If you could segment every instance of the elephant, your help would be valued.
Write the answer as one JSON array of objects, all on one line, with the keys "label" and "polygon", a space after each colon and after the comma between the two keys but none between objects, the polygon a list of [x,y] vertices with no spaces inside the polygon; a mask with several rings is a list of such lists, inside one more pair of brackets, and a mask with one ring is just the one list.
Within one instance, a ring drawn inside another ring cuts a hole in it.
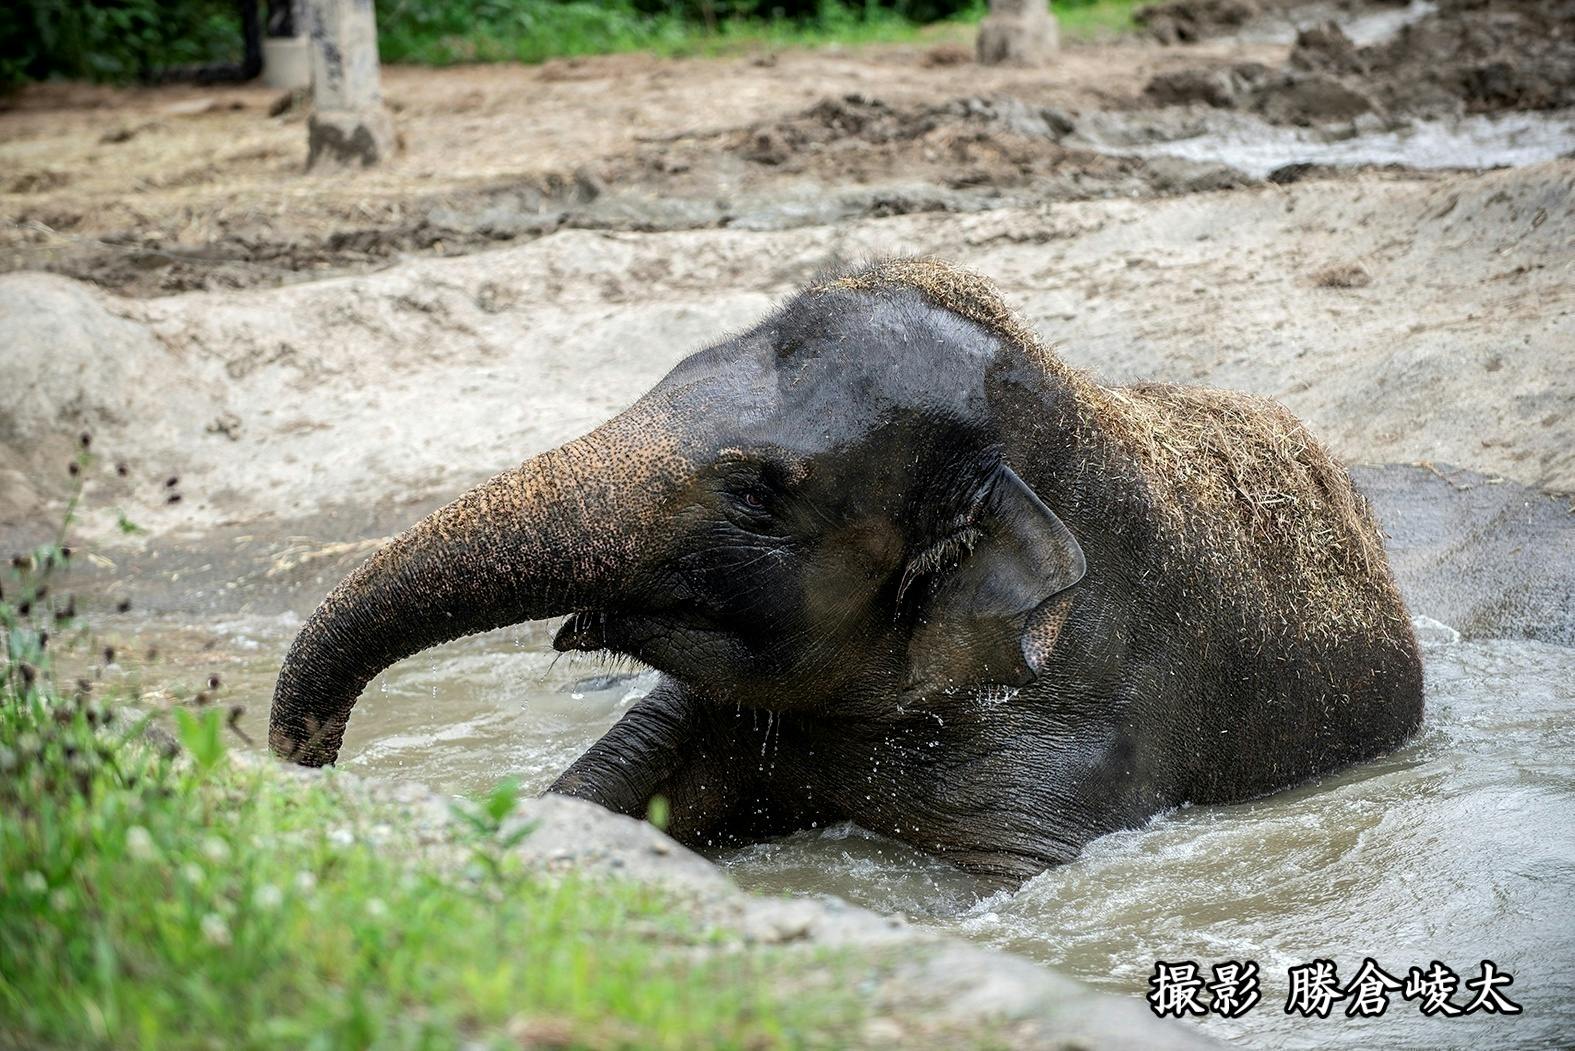
[{"label": "elephant", "polygon": [[656,685],[548,789],[640,818],[662,796],[670,834],[687,845],[722,848],[846,821],[897,839],[1004,886],[1075,858],[1089,841],[1184,804],[1229,803],[1267,794],[1395,749],[1420,725],[1423,707],[1419,650],[1372,514],[1345,470],[1289,411],[1270,399],[1225,390],[1158,384],[1104,386],[1046,346],[986,279],[940,259],[890,258],[825,272],[751,328],[688,356],[633,405],[587,434],[489,479],[391,540],[331,591],[290,645],[277,679],[268,738],[274,753],[309,766],[334,762],[355,700],[374,675],[412,653],[474,632],[563,615],[553,647],[626,657],[659,671]]}]

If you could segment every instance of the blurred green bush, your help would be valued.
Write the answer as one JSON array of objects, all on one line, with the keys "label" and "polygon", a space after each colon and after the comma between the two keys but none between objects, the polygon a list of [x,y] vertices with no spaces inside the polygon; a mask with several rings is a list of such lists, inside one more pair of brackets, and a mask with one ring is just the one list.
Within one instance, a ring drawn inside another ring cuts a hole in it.
[{"label": "blurred green bush", "polygon": [[53,77],[119,82],[145,78],[154,68],[240,59],[242,47],[237,0],[5,0],[0,5],[0,86]]},{"label": "blurred green bush", "polygon": [[[733,39],[775,43],[901,39],[917,26],[937,21],[978,19],[987,0],[379,0],[377,9],[383,60],[438,64],[468,61],[539,61],[550,57],[638,49],[690,54]],[[0,0],[0,87],[49,77],[122,83],[147,78],[153,71],[168,67],[239,60],[242,49],[238,0]],[[1102,4],[1110,0],[1054,0],[1060,10]]]}]

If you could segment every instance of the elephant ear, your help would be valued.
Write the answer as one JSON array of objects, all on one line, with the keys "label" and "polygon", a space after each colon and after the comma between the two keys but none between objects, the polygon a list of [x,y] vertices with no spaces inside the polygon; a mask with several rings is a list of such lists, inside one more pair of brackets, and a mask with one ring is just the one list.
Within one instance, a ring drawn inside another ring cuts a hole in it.
[{"label": "elephant ear", "polygon": [[[938,567],[918,608],[918,624],[908,647],[908,690],[924,692],[984,685],[1022,686],[1036,679],[1048,654],[1029,638],[1031,618],[1050,598],[1081,581],[1087,569],[1082,549],[1069,529],[1009,467],[1001,464],[963,542],[950,552],[955,564],[948,569]],[[927,572],[931,567],[919,564],[918,572]]]}]

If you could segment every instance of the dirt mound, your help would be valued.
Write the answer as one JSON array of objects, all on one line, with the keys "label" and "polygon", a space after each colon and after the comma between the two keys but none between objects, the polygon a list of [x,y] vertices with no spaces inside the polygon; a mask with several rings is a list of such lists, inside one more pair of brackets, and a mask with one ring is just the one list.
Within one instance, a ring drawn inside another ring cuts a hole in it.
[{"label": "dirt mound", "polygon": [[1134,20],[1155,39],[1164,44],[1192,43],[1238,29],[1262,12],[1259,0],[1173,0],[1173,2],[1145,6],[1134,13]]},{"label": "dirt mound", "polygon": [[1223,165],[1164,158],[1115,157],[1063,145],[1074,121],[1062,110],[1009,96],[966,96],[942,101],[901,104],[863,94],[826,97],[795,113],[738,127],[655,137],[626,151],[573,168],[394,198],[371,196],[346,200],[343,213],[305,222],[287,207],[271,212],[242,199],[177,229],[141,228],[135,234],[77,237],[86,217],[50,205],[24,206],[0,261],[0,269],[48,269],[134,296],[287,284],[337,271],[377,269],[409,254],[459,255],[568,228],[659,231],[724,227],[775,229],[919,212],[965,212],[1048,201],[1182,193],[1242,186],[1254,181]]},{"label": "dirt mound", "polygon": [[1274,123],[1303,125],[1350,120],[1366,113],[1422,118],[1519,110],[1550,110],[1575,106],[1575,2],[1444,0],[1433,13],[1402,27],[1394,37],[1362,48],[1354,44],[1334,21],[1301,30],[1285,63],[1277,71],[1249,62],[1231,68],[1171,71],[1151,79],[1144,96],[1160,105],[1195,103],[1251,111]]},{"label": "dirt mound", "polygon": [[939,105],[896,108],[876,98],[853,94],[841,97],[824,99],[800,114],[724,136],[725,147],[753,161],[772,165],[789,163],[841,145],[888,145],[926,140],[940,147],[958,141],[986,141],[1001,134],[1056,143],[1074,128],[1072,119],[1057,109],[1031,106],[1017,99],[960,98]]},{"label": "dirt mound", "polygon": [[[1030,105],[1016,98],[963,97],[939,103],[901,106],[858,93],[824,99],[797,113],[743,128],[671,138],[633,157],[647,172],[670,173],[704,171],[718,151],[753,165],[743,173],[750,184],[782,174],[810,174],[829,182],[864,182],[901,175],[955,187],[983,184],[1014,185],[1025,177],[1072,161],[1094,175],[1105,167],[1098,158],[1060,147],[1060,140],[1074,128],[1072,118],[1053,108]],[[625,173],[615,170],[611,177],[616,180]]]},{"label": "dirt mound", "polygon": [[1449,112],[1462,105],[1468,112],[1556,109],[1575,105],[1575,3],[1568,0],[1442,0],[1436,13],[1406,27],[1392,40],[1361,50],[1361,57],[1380,80],[1382,98],[1390,110]]}]

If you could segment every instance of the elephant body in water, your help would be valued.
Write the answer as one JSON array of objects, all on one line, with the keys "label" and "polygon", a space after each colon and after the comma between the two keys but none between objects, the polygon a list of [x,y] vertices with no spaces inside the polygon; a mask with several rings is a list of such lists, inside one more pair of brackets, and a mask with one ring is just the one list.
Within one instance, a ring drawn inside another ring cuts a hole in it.
[{"label": "elephant body in water", "polygon": [[1008,883],[1074,857],[1090,839],[1186,802],[1230,802],[1266,793],[1393,749],[1418,726],[1423,708],[1420,657],[1374,521],[1343,468],[1278,403],[1233,392],[1157,385],[1104,388],[1048,351],[982,279],[942,262],[893,260],[820,279],[751,330],[688,357],[635,405],[589,434],[489,480],[390,542],[338,586],[304,626],[282,665],[269,726],[272,749],[303,764],[333,762],[358,693],[388,664],[442,641],[528,619],[568,614],[555,647],[628,655],[664,673],[656,687],[559,779],[552,789],[639,816],[655,795],[667,798],[671,834],[694,845],[742,842],[848,819]]}]

